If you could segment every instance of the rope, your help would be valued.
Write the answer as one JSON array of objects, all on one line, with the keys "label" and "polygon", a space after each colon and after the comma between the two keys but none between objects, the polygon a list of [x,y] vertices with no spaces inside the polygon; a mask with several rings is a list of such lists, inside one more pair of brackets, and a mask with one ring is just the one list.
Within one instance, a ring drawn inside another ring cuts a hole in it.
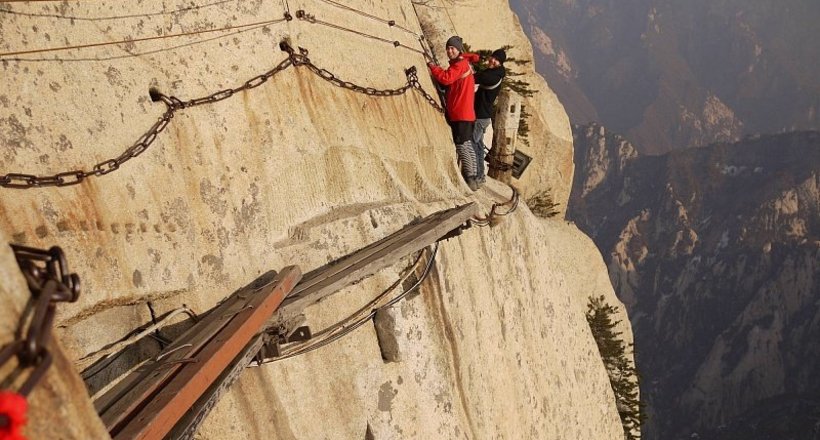
[{"label": "rope", "polygon": [[81,45],[64,46],[60,47],[34,49],[21,51],[0,53],[0,58],[11,56],[25,55],[39,53],[62,51],[104,46],[115,45],[173,38],[197,35],[215,32],[219,32],[256,26],[262,26],[275,24],[286,20],[285,18],[281,18],[233,26],[222,28],[163,35],[159,36],[104,42],[92,43]]},{"label": "rope", "polygon": [[[193,10],[202,9],[226,3],[234,2],[237,0],[223,0],[203,5],[193,6],[167,11],[139,14],[96,17],[90,17],[74,16],[54,14],[36,13],[15,11],[7,9],[0,9],[0,13],[15,15],[34,17],[40,17],[64,19],[83,21],[99,21],[146,17],[168,15],[173,15]],[[9,3],[6,1],[0,1],[0,3]]]},{"label": "rope", "polygon": [[[251,366],[261,366],[262,364],[284,360],[310,352],[331,344],[359,328],[375,316],[378,311],[391,307],[415,290],[427,279],[434,264],[438,248],[437,242],[431,251],[428,247],[429,258],[421,277],[410,287],[383,305],[373,309],[371,308],[379,303],[391,291],[404,281],[410,274],[414,273],[421,259],[421,253],[404,275],[366,305],[346,318],[314,335],[313,339],[282,353],[280,357],[274,358],[267,361],[250,365]],[[369,309],[371,309],[367,316],[357,317]],[[317,336],[322,337],[317,341]]]},{"label": "rope", "polygon": [[[197,315],[186,306],[184,306],[173,310],[167,314],[164,318],[152,325],[146,327],[137,333],[125,339],[115,343],[95,352],[86,355],[75,362],[75,367],[79,370],[84,370],[89,366],[101,360],[103,360],[113,353],[117,353],[124,348],[133,344],[163,327],[167,325],[172,318],[182,313],[186,314],[196,321]],[[108,363],[89,372],[83,371],[82,375],[84,379],[90,378],[109,364]]]}]

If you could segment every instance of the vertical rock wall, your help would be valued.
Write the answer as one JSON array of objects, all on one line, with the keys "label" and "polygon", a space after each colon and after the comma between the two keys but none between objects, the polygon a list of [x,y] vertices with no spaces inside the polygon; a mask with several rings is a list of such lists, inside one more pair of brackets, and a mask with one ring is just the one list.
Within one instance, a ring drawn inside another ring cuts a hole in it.
[{"label": "vertical rock wall", "polygon": [[[40,247],[60,244],[84,283],[80,301],[60,308],[55,333],[68,358],[76,362],[162,314],[185,305],[201,313],[263,272],[296,263],[308,271],[391,233],[418,216],[475,199],[485,208],[510,196],[507,188],[494,182],[473,195],[460,179],[448,128],[442,117],[414,90],[396,97],[371,97],[335,86],[301,68],[288,68],[260,86],[211,105],[180,110],[148,150],[111,173],[66,188],[0,189],[0,229],[8,241]],[[418,296],[397,306],[394,322],[401,361],[384,365],[372,325],[316,353],[248,371],[202,426],[202,438],[363,438],[368,430],[376,438],[617,438],[621,431],[608,381],[582,314],[587,296],[603,294],[613,298],[599,254],[584,236],[561,221],[535,220],[523,206],[498,228],[477,230],[443,245],[437,269]],[[415,47],[418,43],[411,34],[329,2],[222,2],[196,7],[145,0],[126,4],[25,4],[6,7],[0,31],[0,50],[5,52],[203,31],[279,19],[284,6],[380,39],[300,20],[120,45],[0,57],[5,83],[0,96],[0,172],[47,174],[90,167],[124,152],[161,116],[165,106],[148,100],[149,86],[186,100],[238,85],[278,64],[286,56],[277,46],[283,38],[309,50],[310,60],[346,81],[383,90],[405,84],[404,68],[418,65],[423,88],[433,91],[420,54],[389,42]],[[330,325],[365,303],[392,282],[403,267],[395,267],[354,286],[310,311],[309,322],[315,330]],[[126,351],[110,368],[87,379],[91,393],[98,393],[129,368],[159,352],[159,346],[149,339]],[[410,2],[371,3],[363,0],[348,5],[418,32],[420,27]],[[75,391],[76,412],[54,415],[53,424],[78,416],[99,431],[100,425],[80,391]],[[3,316],[17,317],[26,293],[16,287],[17,295],[3,299]],[[69,367],[54,371],[66,382],[78,383]],[[535,162],[528,173],[534,176],[555,176]],[[181,322],[162,332],[171,338],[189,324]],[[569,180],[553,189],[569,193]],[[8,257],[3,270],[16,270]],[[100,437],[77,432],[71,438]],[[590,258],[598,269],[586,270]]]},{"label": "vertical rock wall", "polygon": [[522,177],[512,182],[523,191],[524,197],[528,198],[542,191],[549,191],[560,212],[565,212],[572,182],[574,169],[571,126],[563,106],[542,76],[535,72],[532,44],[523,32],[517,16],[511,10],[507,0],[480,1],[476,0],[438,0],[420,3],[415,6],[431,44],[437,52],[441,63],[447,63],[443,51],[446,39],[458,33],[473,50],[484,49],[493,50],[508,45],[513,46],[507,55],[523,61],[530,61],[528,65],[519,66],[509,63],[508,67],[524,75],[514,78],[527,82],[535,95],[524,99],[525,110],[532,115],[527,119],[530,129],[528,140],[524,143],[519,139],[518,149],[532,157],[533,161]]}]

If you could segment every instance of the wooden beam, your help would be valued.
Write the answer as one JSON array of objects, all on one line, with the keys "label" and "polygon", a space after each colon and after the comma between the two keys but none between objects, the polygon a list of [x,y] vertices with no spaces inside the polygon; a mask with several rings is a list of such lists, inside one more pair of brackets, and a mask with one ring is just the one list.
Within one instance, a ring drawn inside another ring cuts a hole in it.
[{"label": "wooden beam", "polygon": [[262,331],[266,322],[300,279],[301,273],[297,267],[291,266],[284,269],[278,274],[273,282],[257,294],[252,295],[246,307],[239,311],[222,330],[188,362],[180,370],[155,396],[117,431],[112,433],[114,439],[161,439],[170,432],[186,412],[227,368],[254,337]]},{"label": "wooden beam", "polygon": [[129,374],[110,390],[93,403],[108,431],[112,432],[164,383],[182,367],[182,360],[188,358],[197,352],[218,332],[230,321],[237,312],[245,308],[251,295],[263,288],[272,284],[277,275],[275,271],[269,271],[241,289],[235,292],[179,337],[156,357],[156,361],[148,364]]},{"label": "wooden beam", "polygon": [[477,206],[474,202],[457,207],[437,212],[425,218],[415,222],[375,243],[308,273],[283,303],[273,318],[271,327],[302,313],[305,308],[318,302],[337,291],[399,261],[403,257],[422,249],[434,243],[449,232],[463,224],[476,214]]},{"label": "wooden beam", "polygon": [[262,347],[266,340],[266,335],[262,333],[255,336],[249,344],[244,348],[240,354],[214,382],[211,386],[177,423],[173,430],[169,433],[166,439],[171,440],[185,440],[194,438],[198,428],[221,398],[245,370]]}]

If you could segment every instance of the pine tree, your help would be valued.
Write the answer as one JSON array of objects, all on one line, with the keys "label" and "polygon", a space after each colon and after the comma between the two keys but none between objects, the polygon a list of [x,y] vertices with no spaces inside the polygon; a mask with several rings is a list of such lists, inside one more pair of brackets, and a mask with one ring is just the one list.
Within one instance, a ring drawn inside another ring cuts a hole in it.
[{"label": "pine tree", "polygon": [[640,440],[640,428],[645,418],[644,409],[644,403],[640,401],[638,380],[639,376],[633,362],[629,359],[627,349],[635,350],[632,345],[627,346],[620,337],[622,333],[615,330],[620,321],[613,321],[612,316],[617,311],[615,307],[605,302],[604,295],[597,298],[590,297],[586,317],[607,371],[616,400],[616,404],[621,420],[626,440]]}]

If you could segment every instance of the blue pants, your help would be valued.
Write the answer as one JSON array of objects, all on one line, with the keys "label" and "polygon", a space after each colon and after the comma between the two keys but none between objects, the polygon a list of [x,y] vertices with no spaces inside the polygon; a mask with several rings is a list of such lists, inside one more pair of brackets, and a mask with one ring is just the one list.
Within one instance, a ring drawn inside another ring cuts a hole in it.
[{"label": "blue pants", "polygon": [[484,119],[476,119],[472,139],[472,143],[475,150],[477,165],[477,180],[485,180],[485,151],[488,150],[483,140],[487,128],[492,124],[492,120],[489,118]]}]

